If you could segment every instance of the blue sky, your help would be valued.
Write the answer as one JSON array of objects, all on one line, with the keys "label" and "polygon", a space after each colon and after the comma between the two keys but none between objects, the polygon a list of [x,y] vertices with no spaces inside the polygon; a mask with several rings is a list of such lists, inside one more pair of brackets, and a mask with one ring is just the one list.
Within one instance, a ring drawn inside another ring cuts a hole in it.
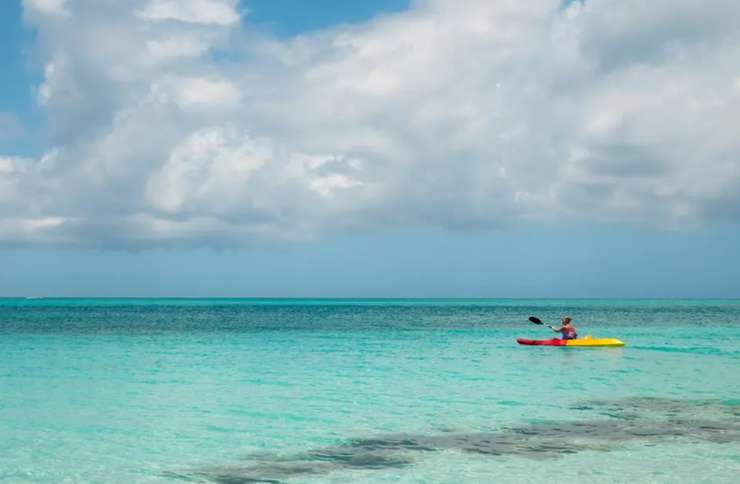
[{"label": "blue sky", "polygon": [[0,284],[6,296],[62,296],[245,297],[668,297],[736,297],[740,265],[735,253],[740,230],[725,227],[682,234],[593,227],[566,228],[530,226],[514,231],[466,234],[435,230],[418,230],[368,236],[337,237],[317,243],[242,250],[214,250],[210,249],[123,251],[66,249],[6,249],[0,252]]},{"label": "blue sky", "polygon": [[249,13],[245,20],[251,22],[282,36],[290,36],[325,28],[342,23],[354,23],[366,21],[380,15],[401,11],[409,8],[410,0],[382,0],[351,2],[336,0],[317,0],[310,2],[298,0],[282,0],[278,1],[264,0],[242,2],[242,5],[248,9]]},{"label": "blue sky", "polygon": [[737,297],[740,293],[740,263],[735,255],[740,239],[740,146],[736,133],[740,112],[740,8],[730,2],[656,2],[646,9],[638,0],[573,2],[538,0],[524,4],[443,0],[348,2],[336,0],[139,0],[108,4],[86,0],[16,0],[0,3],[0,263],[0,295],[16,296],[707,297]]},{"label": "blue sky", "polygon": [[41,151],[41,146],[35,146],[31,140],[33,128],[38,128],[40,124],[40,115],[37,111],[33,97],[31,87],[38,76],[33,75],[34,70],[26,57],[26,47],[31,40],[32,33],[23,28],[21,20],[21,7],[19,2],[13,1],[0,3],[0,57],[4,66],[0,71],[0,82],[3,87],[0,97],[0,111],[7,116],[13,115],[17,120],[17,124],[12,135],[0,135],[0,152],[6,153],[11,152],[30,155]]}]

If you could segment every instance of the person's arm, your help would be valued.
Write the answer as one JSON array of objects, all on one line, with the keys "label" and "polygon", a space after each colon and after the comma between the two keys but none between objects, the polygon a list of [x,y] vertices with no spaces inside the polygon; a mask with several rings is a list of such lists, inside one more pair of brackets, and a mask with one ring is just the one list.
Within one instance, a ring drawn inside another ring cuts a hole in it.
[{"label": "person's arm", "polygon": [[561,333],[563,331],[563,327],[557,328],[555,328],[551,326],[549,326],[554,332]]}]

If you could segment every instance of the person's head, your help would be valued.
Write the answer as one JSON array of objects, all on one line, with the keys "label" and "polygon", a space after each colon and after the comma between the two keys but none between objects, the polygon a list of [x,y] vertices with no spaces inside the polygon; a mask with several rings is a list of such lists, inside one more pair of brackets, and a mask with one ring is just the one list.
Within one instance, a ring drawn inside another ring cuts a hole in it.
[{"label": "person's head", "polygon": [[564,316],[561,321],[564,326],[570,325],[572,318],[568,316]]}]

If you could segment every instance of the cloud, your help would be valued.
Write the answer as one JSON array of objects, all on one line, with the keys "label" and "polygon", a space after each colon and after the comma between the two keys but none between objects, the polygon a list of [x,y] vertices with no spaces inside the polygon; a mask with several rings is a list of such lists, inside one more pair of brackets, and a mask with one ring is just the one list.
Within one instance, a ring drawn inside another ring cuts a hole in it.
[{"label": "cloud", "polygon": [[147,52],[151,56],[152,62],[156,63],[162,61],[191,57],[198,57],[206,52],[209,47],[207,42],[197,38],[193,38],[186,36],[178,37],[174,37],[164,38],[160,40],[151,40],[146,43]]},{"label": "cloud", "polygon": [[[489,1],[416,0],[408,11],[286,39],[265,36],[240,17],[236,2],[223,0],[140,0],[128,2],[55,2],[68,13],[62,18],[35,15],[42,1],[25,1],[29,21],[37,31],[37,54],[46,67],[37,95],[48,116],[52,145],[43,159],[23,161],[24,169],[0,173],[5,186],[17,187],[0,199],[0,215],[60,222],[51,229],[24,232],[26,239],[109,246],[145,246],[179,243],[230,245],[277,239],[301,240],[337,231],[372,230],[405,224],[469,229],[514,224],[524,220],[624,222],[679,227],[740,218],[740,88],[740,5],[730,0],[688,1],[588,0],[563,6],[561,0]],[[13,239],[7,228],[0,238]]]},{"label": "cloud", "polygon": [[27,9],[47,15],[67,15],[67,11],[65,9],[66,0],[25,0],[25,5]]},{"label": "cloud", "polygon": [[234,84],[230,81],[219,79],[191,78],[181,79],[178,83],[176,97],[176,103],[183,109],[203,107],[206,108],[228,108],[238,104],[240,97],[240,93]]},{"label": "cloud", "polygon": [[162,211],[177,213],[189,208],[185,205],[191,205],[191,210],[198,212],[205,208],[216,215],[231,211],[240,211],[243,191],[249,188],[250,175],[271,161],[272,157],[271,147],[245,137],[241,139],[228,136],[222,129],[210,128],[195,133],[174,148],[166,163],[149,180],[147,188],[148,197],[154,207]]},{"label": "cloud", "polygon": [[239,22],[239,15],[235,8],[236,0],[151,0],[141,9],[136,11],[136,15],[142,19],[158,21],[173,20],[189,23],[204,24],[231,25]]}]

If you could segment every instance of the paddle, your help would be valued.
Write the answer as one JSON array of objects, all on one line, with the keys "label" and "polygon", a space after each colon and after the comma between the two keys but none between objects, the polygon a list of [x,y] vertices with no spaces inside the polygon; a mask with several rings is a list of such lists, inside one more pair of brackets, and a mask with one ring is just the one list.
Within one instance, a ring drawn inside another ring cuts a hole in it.
[{"label": "paddle", "polygon": [[[545,325],[540,319],[536,317],[529,317],[528,320],[533,323],[539,325]],[[550,329],[554,329],[552,326],[548,325],[545,326],[549,327]]]}]

